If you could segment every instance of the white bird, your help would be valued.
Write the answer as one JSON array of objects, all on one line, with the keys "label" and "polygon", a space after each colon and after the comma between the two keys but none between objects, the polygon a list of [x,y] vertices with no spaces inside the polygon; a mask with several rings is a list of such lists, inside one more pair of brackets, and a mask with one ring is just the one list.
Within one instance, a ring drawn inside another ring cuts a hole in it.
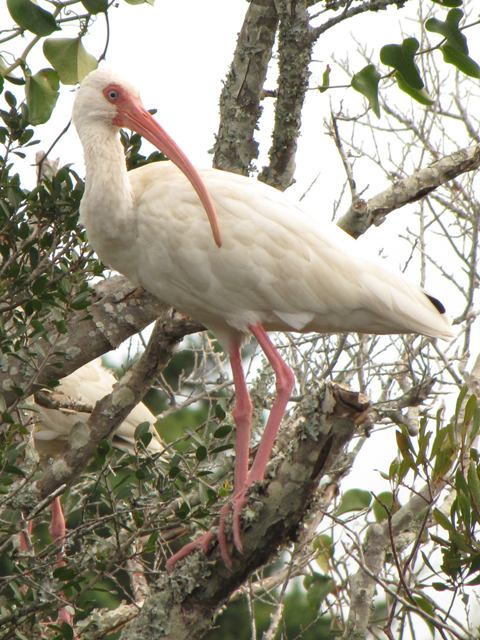
[{"label": "white bird", "polygon": [[[62,379],[57,387],[48,393],[49,405],[36,403],[34,412],[32,412],[34,445],[42,462],[61,456],[67,449],[71,443],[72,436],[75,437],[75,425],[88,420],[90,412],[98,400],[110,393],[117,380],[97,359],[84,365],[74,372]],[[144,403],[139,403],[125,419],[112,436],[113,446],[132,454],[135,450],[135,429],[140,424],[148,421],[151,425],[149,431],[152,437],[148,447],[149,453],[158,453],[164,449],[164,443],[153,425],[156,419]]]},{"label": "white bird", "polygon": [[[73,119],[83,146],[86,166],[86,186],[79,212],[90,242],[102,261],[168,304],[192,316],[214,332],[230,356],[237,401],[233,413],[237,428],[235,480],[232,500],[234,545],[241,551],[240,514],[248,487],[263,478],[272,447],[294,384],[293,374],[268,337],[267,331],[312,331],[323,333],[351,331],[376,334],[415,333],[448,339],[453,335],[442,304],[378,262],[366,258],[354,240],[337,227],[304,211],[283,193],[252,178],[213,169],[195,171],[179,149],[144,108],[135,87],[103,67],[89,74],[81,85],[74,104]],[[252,407],[242,368],[240,348],[245,335],[253,333],[275,371],[277,392],[255,460],[248,469]],[[127,172],[118,127],[128,127],[142,134],[173,161],[156,163]],[[206,551],[214,535],[209,531],[180,550],[169,562],[169,567],[199,546]],[[225,536],[225,518],[231,505],[227,504],[221,511],[218,536],[222,557],[227,565],[232,564]]]},{"label": "white bird", "polygon": [[[61,457],[74,440],[83,441],[84,435],[80,425],[88,420],[91,411],[98,400],[110,393],[117,379],[101,365],[100,360],[94,360],[62,379],[54,390],[49,391],[49,406],[36,402],[33,409],[28,412],[32,425],[33,442],[42,464],[46,466],[50,460]],[[152,437],[147,447],[148,453],[158,453],[164,450],[164,445],[154,426],[155,417],[143,403],[139,403],[130,413],[114,433],[112,439],[113,445],[122,450],[131,453],[135,451],[135,430],[138,425],[145,422],[150,422],[149,432]],[[49,532],[58,547],[57,566],[63,566],[63,553],[62,548],[66,533],[66,525],[59,495],[52,500]],[[58,621],[73,625],[73,607],[70,605],[59,608]],[[27,552],[30,546],[23,531],[20,535],[20,548]],[[32,522],[28,522],[28,534],[32,533]]]},{"label": "white bird", "polygon": [[[79,425],[88,420],[90,412],[97,401],[109,393],[116,382],[115,377],[102,366],[100,360],[94,360],[62,379],[57,387],[49,393],[49,407],[37,402],[29,413],[32,425],[33,443],[42,463],[45,467],[50,460],[61,457],[74,440],[84,438],[84,433]],[[112,437],[112,442],[115,447],[132,454],[135,450],[135,430],[138,425],[145,422],[150,422],[149,432],[152,437],[147,449],[150,454],[162,452],[165,446],[153,425],[156,418],[143,403],[139,403],[116,430]],[[53,539],[61,545],[66,533],[65,521],[59,496],[52,503],[52,515],[50,530]],[[23,540],[22,547],[27,546]]]}]

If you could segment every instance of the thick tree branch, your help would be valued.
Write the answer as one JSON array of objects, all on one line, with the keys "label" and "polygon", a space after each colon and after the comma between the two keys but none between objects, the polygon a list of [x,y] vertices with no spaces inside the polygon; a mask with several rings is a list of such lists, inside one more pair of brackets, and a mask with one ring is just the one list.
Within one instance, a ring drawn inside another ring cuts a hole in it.
[{"label": "thick tree branch", "polygon": [[55,461],[39,481],[32,483],[26,482],[20,489],[16,486],[10,497],[4,499],[4,506],[20,507],[31,515],[38,511],[38,505],[59,489],[67,487],[85,468],[101,440],[109,436],[124,420],[150,387],[152,380],[161,368],[167,364],[176,345],[184,336],[184,324],[174,317],[157,322],[146,349],[139,360],[113,388],[112,392],[97,402],[88,420],[84,422],[80,420],[74,427],[71,439],[71,446],[62,458]]},{"label": "thick tree branch", "polygon": [[84,364],[117,347],[126,339],[142,330],[157,318],[162,322],[170,320],[174,322],[177,330],[185,335],[202,330],[202,326],[178,314],[172,315],[172,310],[145,291],[136,289],[124,276],[116,276],[95,285],[92,303],[86,310],[79,311],[67,319],[67,328],[65,333],[59,334],[54,325],[46,328],[50,339],[41,340],[37,346],[38,355],[36,359],[22,362],[16,358],[4,356],[0,372],[0,384],[7,407],[10,407],[21,398],[31,395],[48,384],[49,380],[63,377],[71,373]]},{"label": "thick tree branch", "polygon": [[438,160],[427,167],[420,169],[409,176],[396,182],[392,186],[366,201],[359,198],[338,222],[339,226],[356,239],[373,225],[379,226],[384,220],[387,214],[405,205],[421,199],[446,182],[466,172],[480,168],[480,145],[476,145],[455,152]]},{"label": "thick tree branch", "polygon": [[279,73],[274,128],[269,156],[269,165],[262,170],[259,179],[279,189],[283,190],[292,184],[295,170],[295,157],[301,124],[301,115],[310,73],[309,69],[314,41],[309,23],[309,18],[306,1],[277,0],[280,14],[279,43]]},{"label": "thick tree branch", "polygon": [[268,561],[279,547],[296,537],[319,481],[343,463],[345,448],[356,430],[358,423],[365,419],[369,405],[365,398],[332,385],[327,385],[302,403],[289,428],[288,443],[270,464],[270,476],[251,493],[248,506],[244,510],[243,538],[244,554],[233,553],[233,568],[231,572],[224,566],[216,544],[206,557],[200,552],[193,554],[180,563],[171,575],[162,574],[146,601],[137,619],[122,632],[121,640],[150,640],[164,638],[171,640],[201,639],[210,627],[212,616],[249,575]]},{"label": "thick tree branch", "polygon": [[258,143],[253,139],[262,110],[260,103],[262,98],[264,84],[275,38],[278,18],[274,0],[251,0],[237,43],[233,59],[220,99],[220,124],[214,148],[214,158],[213,165],[217,168],[247,175],[251,167],[252,160],[258,157]]}]

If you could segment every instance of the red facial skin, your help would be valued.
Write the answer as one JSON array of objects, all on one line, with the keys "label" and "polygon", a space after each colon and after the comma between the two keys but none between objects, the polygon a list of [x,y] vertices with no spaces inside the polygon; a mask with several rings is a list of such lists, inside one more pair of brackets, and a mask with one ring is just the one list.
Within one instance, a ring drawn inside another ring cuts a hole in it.
[{"label": "red facial skin", "polygon": [[116,106],[117,113],[111,122],[116,126],[130,128],[144,137],[163,153],[183,172],[190,182],[198,195],[208,217],[215,243],[219,248],[222,243],[218,220],[214,204],[199,174],[185,155],[173,140],[153,118],[149,112],[143,106],[139,98],[133,96],[121,86],[115,83],[111,83],[103,90],[103,94],[107,101]]}]

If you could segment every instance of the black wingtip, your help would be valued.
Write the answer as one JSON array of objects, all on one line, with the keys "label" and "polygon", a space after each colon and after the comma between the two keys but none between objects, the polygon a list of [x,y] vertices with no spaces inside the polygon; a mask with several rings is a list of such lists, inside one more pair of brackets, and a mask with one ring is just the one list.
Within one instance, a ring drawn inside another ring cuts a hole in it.
[{"label": "black wingtip", "polygon": [[442,303],[437,299],[429,294],[425,294],[430,301],[433,305],[439,312],[441,314],[445,314],[446,310]]}]

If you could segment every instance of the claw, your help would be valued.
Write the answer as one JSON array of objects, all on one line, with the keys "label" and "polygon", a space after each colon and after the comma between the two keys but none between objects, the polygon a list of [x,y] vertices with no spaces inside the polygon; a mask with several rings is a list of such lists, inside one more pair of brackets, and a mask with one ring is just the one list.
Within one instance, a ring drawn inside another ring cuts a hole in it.
[{"label": "claw", "polygon": [[234,498],[234,502],[232,524],[234,545],[239,552],[243,554],[243,545],[241,537],[241,513],[246,501],[245,493],[243,493]]},{"label": "claw", "polygon": [[189,543],[185,545],[179,551],[169,558],[166,564],[166,567],[168,571],[172,570],[177,562],[181,560],[197,549],[201,548],[205,554],[207,554],[211,540],[213,539],[214,535],[210,530]]},{"label": "claw", "polygon": [[[217,535],[221,557],[226,567],[231,570],[233,565],[226,535],[226,520],[233,503],[233,531],[235,547],[241,552],[243,551],[243,546],[241,541],[240,524],[241,511],[246,501],[245,491],[236,496],[222,507],[220,511]],[[210,543],[214,537],[214,533],[209,531],[196,539],[185,545],[166,562],[167,571],[171,571],[176,564],[178,562],[194,551],[201,548],[206,555],[208,552]]]},{"label": "claw", "polygon": [[232,562],[230,554],[227,543],[225,525],[226,518],[228,513],[230,509],[230,503],[226,503],[220,510],[218,533],[217,534],[221,556],[224,562],[225,566],[231,570],[232,568]]}]

